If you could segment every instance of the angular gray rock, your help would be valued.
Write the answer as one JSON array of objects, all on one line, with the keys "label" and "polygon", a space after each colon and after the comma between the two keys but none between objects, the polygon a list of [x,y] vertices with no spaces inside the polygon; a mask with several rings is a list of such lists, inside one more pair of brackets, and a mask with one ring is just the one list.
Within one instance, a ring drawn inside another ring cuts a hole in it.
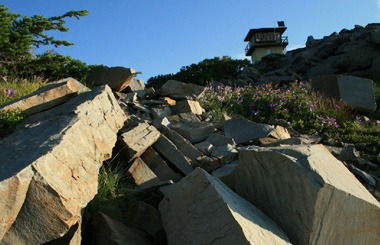
[{"label": "angular gray rock", "polygon": [[138,186],[142,189],[146,189],[155,186],[160,185],[161,181],[155,174],[147,165],[141,158],[136,158],[132,164],[128,169],[128,171],[134,180],[137,186]]},{"label": "angular gray rock", "polygon": [[110,244],[117,245],[126,245],[124,244],[133,245],[148,245],[153,244],[147,237],[147,236],[138,230],[134,228],[126,226],[118,221],[112,219],[106,215],[102,213],[98,213],[98,214],[94,216],[92,223],[94,239],[93,244],[98,245]]},{"label": "angular gray rock", "polygon": [[136,93],[137,97],[141,99],[144,99],[146,95],[145,86],[145,84],[143,80],[136,79],[132,78],[131,81],[126,89],[128,91]]},{"label": "angular gray rock", "polygon": [[144,231],[152,237],[154,238],[158,238],[163,230],[163,227],[161,217],[159,211],[153,206],[141,201],[131,205],[128,209],[127,217],[128,219],[127,223]]},{"label": "angular gray rock", "polygon": [[197,158],[201,157],[203,154],[194,146],[186,139],[179,134],[175,131],[170,129],[170,128],[163,126],[158,129],[165,135],[165,136],[175,144],[181,153],[185,156],[190,159],[191,163],[192,164],[197,162]]},{"label": "angular gray rock", "polygon": [[168,80],[157,92],[162,96],[167,96],[173,99],[186,99],[190,97],[194,97],[196,98],[200,96],[203,92],[205,89],[205,87],[189,83],[185,83],[173,80]]},{"label": "angular gray rock", "polygon": [[205,111],[204,110],[201,106],[198,101],[189,100],[185,100],[183,101],[178,101],[176,105],[172,107],[173,114],[188,113],[192,113],[196,115],[203,115],[201,114]]},{"label": "angular gray rock", "polygon": [[196,143],[202,141],[203,141],[210,135],[216,132],[217,130],[216,125],[212,123],[202,122],[179,122],[181,123],[176,123],[172,125],[171,129],[172,129],[181,135],[192,143]]},{"label": "angular gray rock", "polygon": [[234,139],[237,144],[246,143],[252,140],[255,140],[260,138],[267,137],[274,129],[272,126],[264,124],[259,123],[255,123],[247,119],[241,118],[232,118],[232,119],[225,121],[223,126],[225,135],[229,137]]},{"label": "angular gray rock", "polygon": [[162,157],[151,147],[149,147],[141,156],[141,158],[149,167],[155,174],[160,180],[165,181],[171,180],[174,182],[178,182],[182,177],[181,175],[173,171],[173,169],[168,166],[168,165]]},{"label": "angular gray rock", "polygon": [[306,145],[300,146],[277,147],[271,148],[258,148],[239,152],[239,164],[235,173],[235,189],[237,193],[254,204],[281,226],[289,237],[291,242],[295,244],[377,244],[380,239],[380,204],[341,162],[334,158],[323,145]]},{"label": "angular gray rock", "polygon": [[32,116],[23,122],[14,133],[0,141],[0,187],[0,243],[9,244],[41,244],[64,236],[71,228],[80,221],[81,211],[97,192],[98,172],[104,160],[110,159],[115,142],[117,132],[122,126],[126,118],[112,93],[110,88],[102,86],[95,89],[91,92],[82,94],[55,108]]},{"label": "angular gray rock", "polygon": [[125,144],[126,144],[130,160],[132,160],[137,157],[141,156],[148,147],[152,145],[158,140],[160,136],[160,132],[153,126],[146,123],[139,123],[136,127],[126,132],[122,133],[121,137]]},{"label": "angular gray rock", "polygon": [[191,164],[186,158],[178,149],[175,144],[168,139],[168,138],[163,135],[161,135],[157,141],[157,142],[152,145],[154,149],[166,158],[172,164],[184,175],[186,175],[192,172],[193,168]]},{"label": "angular gray rock", "polygon": [[214,146],[218,147],[221,146],[225,146],[229,144],[230,145],[236,145],[235,141],[230,137],[225,136],[221,134],[212,134],[205,140],[210,143]]},{"label": "angular gray rock", "polygon": [[254,206],[234,193],[218,179],[210,175],[202,169],[196,168],[192,173],[170,188],[164,198],[159,205],[159,209],[162,216],[163,223],[167,236],[169,244],[266,244],[289,244],[288,239],[281,229],[270,219]]},{"label": "angular gray rock", "polygon": [[18,109],[22,110],[25,115],[31,115],[54,107],[67,101],[81,93],[90,91],[90,89],[86,87],[82,84],[76,80],[72,78],[67,78],[55,82],[49,83],[45,85],[36,91],[28,95],[16,100],[1,106],[0,109],[9,110],[14,110]]},{"label": "angular gray rock", "polygon": [[369,79],[362,78],[350,76],[338,75],[331,75],[327,76],[321,76],[312,78],[312,85],[314,89],[323,93],[327,95],[343,101],[349,106],[366,112],[371,112],[375,111],[377,106],[376,104],[373,86],[373,81]]}]

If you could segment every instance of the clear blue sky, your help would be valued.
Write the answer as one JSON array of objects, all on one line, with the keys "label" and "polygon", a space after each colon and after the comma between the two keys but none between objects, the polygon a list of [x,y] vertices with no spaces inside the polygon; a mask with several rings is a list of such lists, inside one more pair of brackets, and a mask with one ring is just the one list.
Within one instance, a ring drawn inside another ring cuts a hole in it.
[{"label": "clear blue sky", "polygon": [[114,0],[110,1],[100,0],[0,0],[0,4],[4,4],[12,12],[30,16],[36,14],[40,14],[48,17],[60,15],[71,10],[89,10],[89,15],[78,20],[74,19],[67,21],[67,27],[71,29],[66,33],[53,32],[54,37],[74,42],[74,46],[59,48],[58,52],[83,61],[89,64],[103,64],[109,66],[118,66],[131,67],[143,73],[137,77],[144,80],[160,74],[175,73],[183,66],[198,62],[206,58],[226,55],[236,58],[244,58],[244,49],[246,45],[243,40],[250,28],[273,27],[277,25],[277,20],[283,20],[288,28],[284,35],[289,36],[289,44],[288,49],[303,47],[308,36],[312,35],[316,38],[321,38],[335,31],[339,32],[343,28],[352,29],[356,23],[364,26],[369,23],[380,22],[380,0],[289,0],[285,1],[273,0],[137,0]]}]

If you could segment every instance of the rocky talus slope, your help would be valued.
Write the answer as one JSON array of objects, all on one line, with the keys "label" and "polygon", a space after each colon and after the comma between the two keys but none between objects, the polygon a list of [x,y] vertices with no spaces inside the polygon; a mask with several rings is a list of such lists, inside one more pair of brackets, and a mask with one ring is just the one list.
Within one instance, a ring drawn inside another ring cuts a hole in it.
[{"label": "rocky talus slope", "polygon": [[[21,108],[28,111],[30,116],[21,123],[13,133],[0,140],[0,244],[192,244],[377,244],[380,240],[380,176],[360,170],[360,164],[373,164],[362,159],[351,145],[331,145],[321,137],[299,134],[290,127],[275,121],[271,124],[254,123],[242,117],[226,118],[223,122],[214,123],[197,101],[186,99],[190,96],[202,96],[204,87],[170,80],[159,90],[145,89],[143,82],[132,78],[127,70],[118,68],[92,77],[94,86],[87,89],[70,77],[56,82],[2,109]],[[83,219],[87,204],[96,196],[99,170],[105,160],[117,157],[140,191],[154,197],[154,203],[141,201],[131,206],[131,216],[128,222],[112,219],[102,212]],[[109,88],[108,83],[113,84],[113,91]]]}]

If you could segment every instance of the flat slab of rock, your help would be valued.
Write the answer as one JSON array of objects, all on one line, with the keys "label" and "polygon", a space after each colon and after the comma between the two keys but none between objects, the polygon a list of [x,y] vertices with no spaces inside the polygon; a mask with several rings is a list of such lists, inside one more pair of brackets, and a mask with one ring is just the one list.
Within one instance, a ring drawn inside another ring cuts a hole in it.
[{"label": "flat slab of rock", "polygon": [[67,78],[62,80],[47,84],[36,91],[28,95],[16,100],[6,104],[0,107],[0,109],[9,110],[14,110],[18,109],[22,110],[25,115],[31,115],[54,107],[67,101],[81,93],[90,91],[90,89],[86,87],[82,84],[76,80],[72,78]]},{"label": "flat slab of rock", "polygon": [[160,184],[162,182],[161,181],[155,174],[147,165],[141,158],[136,158],[132,164],[128,169],[128,171],[134,180],[137,186],[138,186],[142,189],[144,189],[152,187]]},{"label": "flat slab of rock", "polygon": [[169,80],[156,92],[162,96],[167,96],[174,99],[186,99],[190,97],[194,97],[196,98],[200,95],[202,94],[206,87],[197,85],[190,83],[185,83],[173,80]]},{"label": "flat slab of rock", "polygon": [[237,195],[232,191],[218,179],[210,175],[202,169],[196,168],[192,173],[170,188],[164,198],[159,205],[159,209],[162,216],[163,223],[167,236],[169,244],[266,244],[290,244],[286,236],[280,228],[269,218],[263,214],[260,210]]},{"label": "flat slab of rock", "polygon": [[149,147],[141,156],[141,158],[157,176],[160,180],[165,181],[171,180],[174,182],[178,182],[182,177],[181,175],[173,171],[173,169],[168,166],[168,165],[162,157],[151,147]]},{"label": "flat slab of rock", "polygon": [[201,151],[200,151],[186,139],[175,131],[170,129],[170,128],[163,126],[159,128],[160,132],[161,132],[176,145],[180,152],[185,156],[190,159],[191,163],[192,164],[197,162],[197,158],[201,157],[203,155]]},{"label": "flat slab of rock", "polygon": [[31,116],[19,126],[15,132],[0,141],[0,197],[0,243],[9,244],[40,244],[57,239],[65,235],[71,227],[80,221],[81,212],[97,193],[98,179],[98,173],[103,161],[110,158],[116,141],[116,135],[126,119],[124,114],[108,86],[95,88],[92,92],[82,94],[63,104],[51,110]]},{"label": "flat slab of rock", "polygon": [[235,189],[237,193],[254,204],[281,226],[294,244],[377,244],[380,239],[380,204],[341,162],[336,159],[323,145],[302,145],[296,146],[265,148],[257,148],[239,153],[239,164],[235,172]]},{"label": "flat slab of rock", "polygon": [[158,140],[160,136],[160,132],[153,126],[146,123],[140,123],[135,127],[127,132],[123,132],[121,136],[128,149],[129,156],[130,160],[134,159],[137,157],[141,156],[148,147],[152,145]]},{"label": "flat slab of rock", "polygon": [[373,86],[373,80],[357,77],[341,75],[328,75],[326,76],[320,76],[312,78],[312,85],[314,89],[321,92],[326,94],[339,100],[343,100],[347,105],[360,110],[367,112],[371,112],[375,111],[377,106],[376,103]]},{"label": "flat slab of rock", "polygon": [[154,145],[153,143],[153,148],[167,159],[176,168],[184,175],[186,175],[192,172],[193,168],[191,164],[186,158],[178,149],[175,144],[168,139],[168,138],[163,135],[162,134]]},{"label": "flat slab of rock", "polygon": [[247,119],[241,118],[232,118],[232,119],[225,121],[223,126],[225,135],[229,137],[234,139],[237,144],[246,143],[252,140],[255,140],[261,138],[267,137],[274,129],[272,126],[264,124],[259,123],[255,123]]},{"label": "flat slab of rock", "polygon": [[204,110],[201,106],[198,101],[188,100],[182,100],[184,101],[180,101],[172,108],[173,114],[188,113],[192,113],[196,115],[203,115],[201,114],[205,111]]},{"label": "flat slab of rock", "polygon": [[181,123],[176,123],[172,125],[171,129],[172,129],[181,135],[192,143],[195,143],[203,141],[210,135],[216,132],[217,131],[216,126],[216,125],[212,123],[202,122],[179,122]]},{"label": "flat slab of rock", "polygon": [[112,90],[120,92],[126,88],[131,82],[135,73],[135,72],[132,68],[118,67],[97,66],[92,68],[86,80],[86,84],[92,87],[97,86],[103,85],[107,85],[112,88]]}]

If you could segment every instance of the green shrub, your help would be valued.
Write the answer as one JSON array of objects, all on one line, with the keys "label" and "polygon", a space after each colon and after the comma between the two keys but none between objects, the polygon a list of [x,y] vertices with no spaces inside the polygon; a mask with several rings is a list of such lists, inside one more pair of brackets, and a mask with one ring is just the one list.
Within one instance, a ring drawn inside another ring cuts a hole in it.
[{"label": "green shrub", "polygon": [[188,66],[183,66],[180,71],[175,74],[171,74],[161,75],[150,78],[147,82],[147,86],[154,87],[155,89],[160,88],[163,84],[169,80],[176,80],[187,83],[191,83],[201,85],[206,85],[207,82],[216,81],[223,79],[231,78],[235,78],[243,68],[250,66],[250,62],[244,58],[244,60],[234,59],[228,56],[224,56],[222,57],[215,57],[211,59],[206,59],[196,64],[192,64]]}]

